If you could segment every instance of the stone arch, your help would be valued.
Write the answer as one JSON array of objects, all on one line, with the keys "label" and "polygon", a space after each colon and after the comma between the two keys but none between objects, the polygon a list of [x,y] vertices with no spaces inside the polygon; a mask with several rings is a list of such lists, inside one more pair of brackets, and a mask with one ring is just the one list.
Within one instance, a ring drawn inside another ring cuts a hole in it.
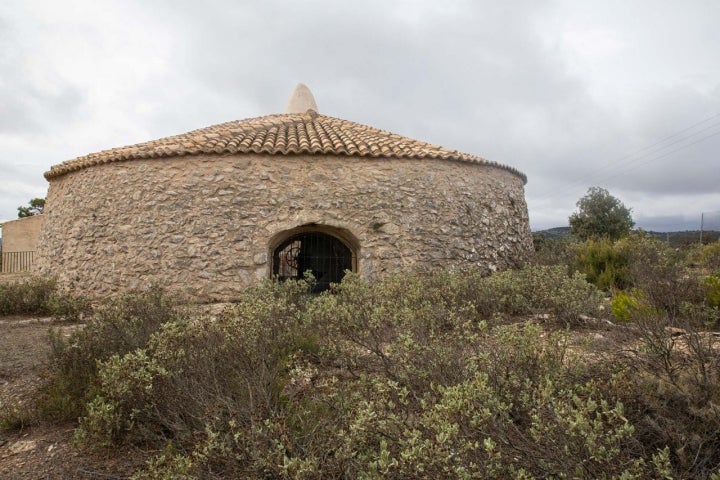
[{"label": "stone arch", "polygon": [[317,224],[308,224],[278,233],[271,240],[269,245],[270,275],[281,280],[294,279],[301,279],[306,271],[312,272],[317,282],[314,290],[318,292],[328,289],[331,283],[337,283],[342,280],[346,270],[357,272],[358,243],[354,236],[346,230]]}]

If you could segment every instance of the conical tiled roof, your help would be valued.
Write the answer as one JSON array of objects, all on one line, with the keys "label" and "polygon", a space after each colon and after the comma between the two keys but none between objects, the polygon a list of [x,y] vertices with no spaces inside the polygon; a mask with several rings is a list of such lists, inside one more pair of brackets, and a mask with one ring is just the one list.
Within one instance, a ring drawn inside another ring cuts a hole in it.
[{"label": "conical tiled roof", "polygon": [[54,166],[45,174],[45,178],[50,180],[71,172],[101,164],[134,160],[205,154],[215,154],[219,155],[253,153],[279,156],[301,154],[404,159],[452,160],[492,166],[510,171],[526,182],[525,175],[513,168],[475,156],[412,139],[358,123],[318,114],[313,109],[303,113],[277,114],[219,124],[190,132],[134,145],[111,149],[76,158]]}]

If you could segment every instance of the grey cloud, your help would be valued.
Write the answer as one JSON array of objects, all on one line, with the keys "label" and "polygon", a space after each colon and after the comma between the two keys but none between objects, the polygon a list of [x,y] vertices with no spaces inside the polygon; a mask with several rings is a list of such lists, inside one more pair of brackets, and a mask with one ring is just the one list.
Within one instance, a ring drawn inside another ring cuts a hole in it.
[{"label": "grey cloud", "polygon": [[[720,109],[720,83],[703,50],[688,51],[680,68],[687,69],[683,75],[663,77],[668,61],[678,61],[677,52],[637,56],[663,32],[637,18],[616,18],[614,11],[625,3],[590,7],[572,2],[513,1],[381,2],[279,1],[250,2],[170,0],[149,2],[131,1],[114,5],[139,21],[114,33],[152,39],[155,31],[165,32],[170,47],[151,58],[123,58],[124,70],[144,72],[144,62],[167,61],[168,69],[124,92],[113,78],[103,78],[118,104],[116,110],[91,102],[77,84],[54,80],[51,92],[27,80],[21,58],[28,53],[23,32],[0,27],[0,71],[2,80],[0,130],[31,143],[44,132],[55,136],[53,145],[64,145],[68,121],[76,122],[70,141],[81,156],[102,143],[108,147],[180,133],[223,121],[280,112],[297,81],[310,85],[322,113],[361,122],[515,166],[529,175],[527,190],[531,221],[564,224],[577,199],[593,184],[648,199],[647,218],[668,212],[652,212],[654,194],[678,193],[685,202],[695,193],[717,190],[716,158],[720,137],[665,157],[625,168],[620,158]],[[598,78],[572,69],[558,44],[562,26],[578,17],[595,15],[633,41],[631,54],[643,61],[636,65],[621,57],[606,64],[626,67],[602,72],[616,86],[647,85],[635,98],[628,94],[628,103],[612,102],[612,86],[598,85]],[[677,25],[676,40],[679,49],[697,28],[710,46],[720,41],[718,30],[706,19],[718,9],[712,1],[689,7],[643,2],[632,11],[655,8],[664,22],[686,12],[687,25]],[[64,152],[48,152],[42,162],[66,160]],[[113,128],[116,114],[126,123],[124,129]],[[647,78],[646,68],[658,78]]]},{"label": "grey cloud", "polygon": [[[11,78],[9,82],[4,85],[0,96],[4,99],[0,104],[0,134],[18,134],[27,133],[31,135],[49,130],[71,119],[81,103],[82,97],[77,89],[67,85],[62,86],[58,92],[44,92],[31,85],[23,85],[20,78]],[[0,66],[5,71],[10,70]]]},{"label": "grey cloud", "polygon": [[65,82],[52,70],[47,71],[43,83],[52,87],[38,85],[25,63],[26,58],[33,55],[25,48],[26,34],[13,26],[8,19],[0,17],[0,57],[0,134],[35,134],[64,123],[74,117],[82,103],[82,96],[78,88]]}]

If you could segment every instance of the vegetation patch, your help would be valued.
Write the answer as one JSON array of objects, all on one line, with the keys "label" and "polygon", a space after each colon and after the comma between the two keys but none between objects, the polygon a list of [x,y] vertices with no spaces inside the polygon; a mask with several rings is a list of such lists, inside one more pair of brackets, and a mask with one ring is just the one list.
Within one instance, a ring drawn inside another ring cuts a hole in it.
[{"label": "vegetation patch", "polygon": [[44,315],[51,316],[64,320],[76,321],[90,311],[90,304],[84,299],[59,290],[56,280],[32,277],[28,279],[22,279],[15,282],[0,282],[0,316],[19,315]]},{"label": "vegetation patch", "polygon": [[[262,282],[244,292],[240,299],[213,318],[179,306],[159,288],[126,296],[97,309],[85,328],[66,339],[54,339],[53,376],[46,388],[45,413],[54,418],[80,417],[76,441],[93,449],[132,444],[159,452],[134,478],[620,478],[704,478],[717,468],[720,446],[714,441],[712,412],[720,390],[713,358],[714,345],[689,336],[684,348],[666,351],[668,318],[662,309],[629,308],[627,335],[635,336],[621,355],[589,357],[579,348],[572,329],[586,328],[584,319],[602,316],[602,293],[581,274],[568,275],[566,266],[535,266],[484,276],[479,272],[402,273],[371,284],[350,273],[330,291],[311,295],[313,281]],[[699,435],[691,444],[697,457],[680,456],[681,436],[692,434]],[[678,414],[686,423],[681,432],[669,418]],[[684,397],[682,407],[669,408],[671,398]],[[673,368],[664,367],[661,359],[673,359]],[[708,375],[697,381],[704,367]]]},{"label": "vegetation patch", "polygon": [[[329,291],[313,295],[313,280],[258,283],[212,317],[154,287],[113,299],[84,314],[84,326],[52,334],[49,369],[34,406],[6,405],[0,411],[0,428],[9,431],[23,429],[38,416],[53,421],[77,420],[76,443],[90,449],[140,448],[154,455],[134,479],[196,478],[716,478],[720,463],[720,339],[717,334],[716,274],[698,262],[698,250],[679,252],[639,232],[617,241],[593,240],[566,243],[547,256],[565,259],[553,266],[538,253],[537,265],[486,275],[474,270],[392,274],[372,284],[351,273]],[[12,295],[28,297],[26,304],[76,303],[48,282],[19,286]],[[607,284],[596,285],[581,265],[603,272],[613,265]]]}]

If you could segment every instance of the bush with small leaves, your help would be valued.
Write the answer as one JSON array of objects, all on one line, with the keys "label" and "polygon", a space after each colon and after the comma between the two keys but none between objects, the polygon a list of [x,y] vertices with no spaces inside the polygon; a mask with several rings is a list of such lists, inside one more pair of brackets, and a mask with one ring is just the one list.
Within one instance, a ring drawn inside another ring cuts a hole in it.
[{"label": "bush with small leaves", "polygon": [[0,283],[0,315],[44,315],[49,313],[47,303],[50,298],[57,290],[57,285],[55,280],[42,279],[35,277],[28,280],[21,280],[17,282],[4,283]]},{"label": "bush with small leaves", "polygon": [[146,346],[150,336],[164,324],[173,321],[187,321],[190,312],[180,307],[162,288],[155,286],[145,291],[130,293],[116,298],[97,308],[84,327],[73,331],[68,338],[51,329],[50,341],[52,350],[49,361],[49,376],[38,400],[39,409],[45,417],[58,420],[74,419],[83,414],[86,402],[92,398],[99,363],[117,355],[121,355]]},{"label": "bush with small leaves", "polygon": [[196,480],[199,475],[195,462],[192,458],[179,454],[171,448],[166,448],[163,453],[151,458],[147,463],[146,469],[137,472],[130,477],[130,480]]},{"label": "bush with small leaves", "polygon": [[[226,468],[238,464],[247,466],[257,431],[265,418],[273,418],[282,408],[290,369],[296,356],[313,355],[317,352],[316,339],[303,328],[300,315],[310,294],[310,285],[303,282],[267,282],[246,291],[237,303],[229,307],[215,319],[198,317],[191,321],[180,320],[164,322],[149,338],[144,347],[98,362],[97,383],[87,413],[82,419],[78,438],[95,445],[128,442],[161,446],[170,439],[177,444],[180,454],[188,453],[202,435],[203,464],[214,462],[213,458],[220,456]],[[221,448],[227,441],[234,445],[232,455]]]},{"label": "bush with small leaves", "polygon": [[365,383],[362,397],[349,414],[349,424],[343,429],[342,444],[336,452],[354,468],[353,475],[366,478],[471,478],[478,475],[483,478],[599,477],[637,478],[652,474],[654,467],[642,458],[641,450],[633,437],[633,428],[624,417],[622,405],[597,398],[599,393],[592,384],[581,381],[582,371],[575,362],[565,362],[566,351],[561,337],[546,338],[535,325],[518,326],[499,326],[474,338],[482,344],[475,350],[462,348],[468,368],[461,379],[448,383],[433,384],[422,392],[385,376],[369,376],[359,380]]},{"label": "bush with small leaves", "polygon": [[574,266],[578,253],[584,244],[572,236],[557,238],[546,238],[533,235],[535,247],[535,253],[530,263],[537,265],[556,266],[560,265],[567,266],[569,273]]},{"label": "bush with small leaves", "polygon": [[22,431],[26,428],[34,423],[36,419],[32,408],[25,405],[21,405],[12,401],[7,402],[0,402],[0,431]]},{"label": "bush with small leaves", "polygon": [[713,243],[703,246],[698,255],[699,264],[710,271],[720,274],[720,241],[718,241]]},{"label": "bush with small leaves", "polygon": [[144,349],[138,349],[121,356],[115,355],[100,363],[98,375],[98,393],[88,404],[87,414],[81,418],[80,426],[76,433],[76,438],[91,443],[96,447],[109,447],[131,431],[137,436],[144,438],[143,432],[152,425],[155,414],[153,386],[164,376],[168,376],[169,372],[161,366],[156,357],[152,359]]},{"label": "bush with small leaves", "polygon": [[720,425],[720,341],[711,333],[703,330],[717,318],[718,310],[686,303],[682,307],[679,317],[685,320],[681,323],[665,315],[646,310],[646,315],[638,315],[634,318],[632,347],[620,350],[612,361],[617,364],[624,363],[627,369],[617,375],[608,394],[617,395],[626,405],[626,416],[635,428],[635,436],[646,448],[665,450],[672,477],[685,479],[708,478],[720,470],[720,443],[717,436]]},{"label": "bush with small leaves", "polygon": [[47,315],[63,321],[78,322],[91,312],[90,303],[82,297],[68,293],[59,289],[55,280],[32,277],[33,278],[7,283],[0,283],[0,316],[11,315]]},{"label": "bush with small leaves", "polygon": [[628,270],[628,265],[630,252],[621,244],[617,244],[606,238],[587,240],[583,246],[578,250],[575,265],[575,269],[584,274],[587,281],[606,291],[625,288],[629,285]]},{"label": "bush with small leaves", "polygon": [[67,292],[52,292],[45,302],[45,308],[48,314],[52,316],[55,321],[71,323],[78,323],[82,322],[92,314],[92,307],[90,303],[86,298],[74,295]]},{"label": "bush with small leaves", "polygon": [[672,318],[678,317],[682,304],[688,302],[698,304],[703,302],[705,294],[701,283],[698,277],[687,270],[683,253],[672,248],[667,244],[642,232],[636,232],[618,243],[615,247],[629,252],[627,269],[629,284],[644,291],[649,302],[653,305],[662,309]]},{"label": "bush with small leaves", "polygon": [[[642,341],[629,342],[622,351],[636,349],[632,357],[605,359],[579,351],[572,330],[542,327],[530,314],[547,313],[564,325],[573,325],[581,315],[596,315],[602,295],[579,274],[570,277],[564,267],[537,266],[485,276],[479,271],[450,271],[428,274],[406,273],[391,275],[372,283],[350,273],[330,291],[311,295],[311,282],[263,282],[247,290],[217,318],[157,313],[164,321],[148,329],[106,313],[105,327],[89,322],[90,333],[110,333],[106,325],[128,325],[130,339],[119,334],[120,341],[79,337],[68,347],[82,351],[66,358],[87,366],[87,359],[97,357],[94,373],[81,392],[85,403],[77,439],[91,445],[135,444],[160,451],[134,479],[197,478],[661,478],[705,478],[717,465],[717,446],[711,439],[718,423],[712,416],[718,390],[714,344],[702,335],[685,339],[681,350],[671,345],[679,339],[668,336],[668,314],[655,308],[631,309],[633,326],[615,328],[642,333]],[[699,326],[712,313],[707,307],[685,303],[680,316]],[[690,454],[681,452],[681,438],[689,438]],[[673,408],[677,409],[682,426],[674,425]],[[675,397],[682,403],[672,408]]]},{"label": "bush with small leaves", "polygon": [[646,294],[641,290],[633,288],[627,291],[620,291],[616,292],[611,301],[611,307],[612,313],[615,319],[623,322],[628,322],[632,321],[636,318],[646,318],[655,316],[662,317],[662,311],[658,308],[653,306],[649,301]]},{"label": "bush with small leaves", "polygon": [[708,305],[715,307],[720,307],[720,277],[716,275],[709,275],[703,279],[703,283],[706,290],[706,297]]},{"label": "bush with small leaves", "polygon": [[602,304],[602,295],[594,285],[589,284],[581,274],[568,275],[566,269],[560,266],[529,266],[519,270],[499,272],[483,279],[476,279],[473,303],[482,318],[488,319],[497,314],[517,315],[540,314],[549,314],[558,322],[563,325],[578,323],[581,315],[594,316],[598,315]]}]

